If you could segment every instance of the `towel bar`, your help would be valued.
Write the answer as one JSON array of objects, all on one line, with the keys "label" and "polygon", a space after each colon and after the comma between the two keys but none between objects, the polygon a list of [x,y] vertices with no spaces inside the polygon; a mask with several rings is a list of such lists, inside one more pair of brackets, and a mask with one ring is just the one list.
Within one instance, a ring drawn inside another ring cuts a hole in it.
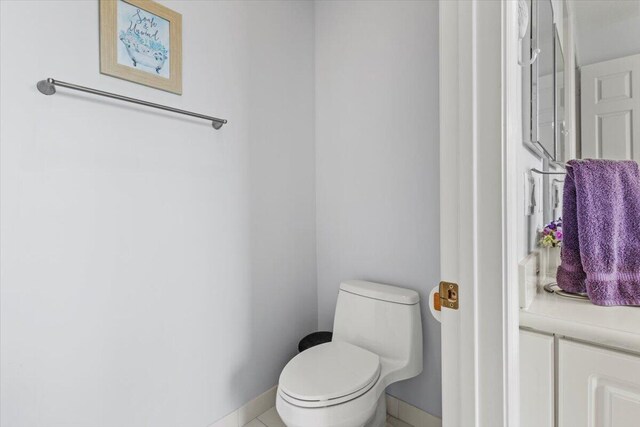
[{"label": "towel bar", "polygon": [[37,83],[37,87],[40,92],[45,95],[52,95],[56,93],[56,86],[64,87],[70,89],[127,102],[167,111],[199,118],[206,120],[211,121],[213,128],[217,130],[227,123],[227,120],[188,111],[150,102],[113,93],[90,88],[77,85],[53,79],[48,77],[46,80],[42,80]]},{"label": "towel bar", "polygon": [[564,175],[567,173],[563,171],[542,171],[536,168],[532,168],[531,171],[531,172],[536,173],[543,175]]}]

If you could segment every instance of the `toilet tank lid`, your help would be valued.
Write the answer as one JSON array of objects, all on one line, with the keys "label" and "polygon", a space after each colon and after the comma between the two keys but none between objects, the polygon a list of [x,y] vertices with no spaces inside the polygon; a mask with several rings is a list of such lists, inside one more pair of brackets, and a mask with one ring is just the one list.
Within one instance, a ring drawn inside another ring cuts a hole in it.
[{"label": "toilet tank lid", "polygon": [[389,285],[360,280],[349,280],[341,283],[340,290],[366,297],[383,301],[409,305],[413,305],[419,303],[419,294],[412,290]]}]

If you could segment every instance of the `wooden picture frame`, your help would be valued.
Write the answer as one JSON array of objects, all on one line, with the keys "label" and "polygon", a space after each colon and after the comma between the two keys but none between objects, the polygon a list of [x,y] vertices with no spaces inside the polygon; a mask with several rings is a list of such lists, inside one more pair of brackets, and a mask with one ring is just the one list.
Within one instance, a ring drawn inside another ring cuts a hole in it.
[{"label": "wooden picture frame", "polygon": [[109,75],[178,94],[182,94],[182,15],[151,0],[100,0],[100,72]]}]

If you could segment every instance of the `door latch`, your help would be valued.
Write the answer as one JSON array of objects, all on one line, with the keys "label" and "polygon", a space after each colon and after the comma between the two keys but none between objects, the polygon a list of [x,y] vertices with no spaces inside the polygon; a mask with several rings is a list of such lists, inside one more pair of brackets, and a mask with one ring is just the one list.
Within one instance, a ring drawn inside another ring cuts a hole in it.
[{"label": "door latch", "polygon": [[439,287],[439,304],[437,302],[436,307],[440,306],[448,308],[455,310],[458,310],[459,305],[459,301],[458,284],[451,282],[441,281]]}]

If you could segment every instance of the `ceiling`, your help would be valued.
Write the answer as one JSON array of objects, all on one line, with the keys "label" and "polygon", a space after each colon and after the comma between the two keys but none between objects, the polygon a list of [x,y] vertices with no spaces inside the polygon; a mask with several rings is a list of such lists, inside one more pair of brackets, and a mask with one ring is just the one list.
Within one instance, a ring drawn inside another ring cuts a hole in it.
[{"label": "ceiling", "polygon": [[581,66],[625,56],[640,53],[640,0],[571,0],[568,5],[574,14],[576,27],[575,38],[577,66]]}]

